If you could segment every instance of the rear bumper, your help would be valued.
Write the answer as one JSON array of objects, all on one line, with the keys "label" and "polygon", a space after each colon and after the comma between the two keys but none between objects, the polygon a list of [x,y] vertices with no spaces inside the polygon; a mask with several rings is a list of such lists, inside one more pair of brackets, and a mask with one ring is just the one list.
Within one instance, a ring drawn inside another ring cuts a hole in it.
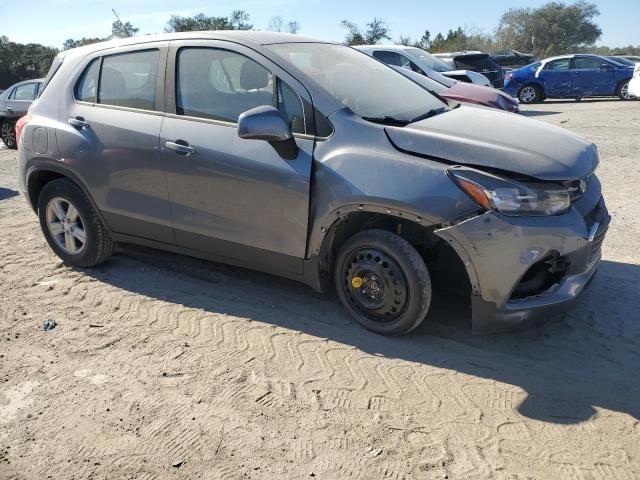
[{"label": "rear bumper", "polygon": [[[435,232],[455,249],[465,265],[472,287],[472,328],[474,333],[488,333],[512,330],[545,319],[570,308],[588,285],[596,272],[601,258],[601,248],[610,220],[604,201],[601,196],[594,206],[585,217],[575,208],[563,215],[554,217],[506,217],[490,211],[456,225]],[[558,277],[524,297],[516,294],[516,288],[525,284],[527,274],[545,263],[550,256],[561,258],[564,268]]]}]

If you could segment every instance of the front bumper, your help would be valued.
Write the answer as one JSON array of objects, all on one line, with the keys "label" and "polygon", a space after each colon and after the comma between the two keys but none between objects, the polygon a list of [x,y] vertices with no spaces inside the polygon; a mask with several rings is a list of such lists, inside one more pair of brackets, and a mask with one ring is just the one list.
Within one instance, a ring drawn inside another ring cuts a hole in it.
[{"label": "front bumper", "polygon": [[[569,308],[588,285],[596,272],[601,258],[601,245],[611,220],[597,184],[596,189],[597,198],[585,198],[581,209],[575,207],[564,215],[549,217],[508,217],[492,212],[487,212],[450,227],[440,229],[435,232],[455,249],[465,265],[472,286],[472,328],[474,333],[485,333],[511,330],[552,316]],[[561,258],[566,266],[560,277],[551,285],[525,297],[515,295],[516,289],[525,278],[526,274],[550,256]]]}]

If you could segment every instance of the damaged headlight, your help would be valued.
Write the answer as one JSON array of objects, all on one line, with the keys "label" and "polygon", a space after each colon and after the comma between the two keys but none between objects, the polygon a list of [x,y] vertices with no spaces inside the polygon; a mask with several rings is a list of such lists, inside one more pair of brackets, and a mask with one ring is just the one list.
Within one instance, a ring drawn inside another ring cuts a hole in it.
[{"label": "damaged headlight", "polygon": [[448,172],[453,181],[472,199],[487,210],[494,210],[506,215],[517,216],[544,216],[561,214],[567,211],[571,205],[569,189],[545,182],[535,186],[527,185],[493,175],[488,173],[465,167],[452,167]]}]

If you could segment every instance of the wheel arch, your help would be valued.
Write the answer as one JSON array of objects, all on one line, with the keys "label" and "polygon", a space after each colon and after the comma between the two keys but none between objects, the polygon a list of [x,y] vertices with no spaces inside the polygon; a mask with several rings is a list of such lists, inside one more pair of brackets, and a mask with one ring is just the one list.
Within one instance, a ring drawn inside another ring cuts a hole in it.
[{"label": "wheel arch", "polygon": [[61,167],[47,163],[35,165],[31,167],[27,170],[25,183],[29,202],[33,210],[37,213],[38,209],[38,199],[44,186],[52,181],[59,179],[65,179],[71,182],[81,189],[88,199],[100,218],[102,222],[107,228],[109,233],[113,233],[89,191],[80,179],[76,175]]},{"label": "wheel arch", "polygon": [[[375,205],[352,204],[343,206],[332,213],[332,221],[326,226],[319,227],[321,235],[317,235],[310,244],[311,254],[317,266],[316,273],[321,290],[327,290],[331,281],[338,252],[347,240],[357,233],[365,230],[376,229],[390,231],[404,238],[418,251],[430,270],[436,269],[435,281],[440,285],[444,270],[449,270],[452,276],[458,277],[455,282],[465,294],[471,291],[470,281],[463,261],[456,250],[433,232],[441,226],[428,219],[407,211]],[[444,268],[448,265],[452,268]]]}]

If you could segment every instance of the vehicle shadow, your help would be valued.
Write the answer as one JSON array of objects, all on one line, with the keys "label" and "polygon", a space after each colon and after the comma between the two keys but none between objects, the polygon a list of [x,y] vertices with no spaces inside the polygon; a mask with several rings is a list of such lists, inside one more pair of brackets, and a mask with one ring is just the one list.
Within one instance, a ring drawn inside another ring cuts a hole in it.
[{"label": "vehicle shadow", "polygon": [[527,117],[547,116],[560,114],[562,112],[553,111],[549,111],[529,110],[520,110],[520,114]]},{"label": "vehicle shadow", "polygon": [[572,311],[547,323],[518,332],[491,336],[472,336],[470,328],[470,310],[466,301],[448,294],[437,292],[430,314],[424,323],[412,333],[401,337],[384,337],[368,332],[353,322],[338,304],[334,293],[321,295],[298,283],[264,274],[144,248],[126,246],[123,252],[99,268],[84,271],[90,276],[125,290],[187,307],[259,321],[353,346],[368,353],[451,370],[520,387],[526,392],[526,399],[516,408],[523,416],[557,424],[573,424],[587,421],[597,413],[597,408],[623,412],[640,421],[640,324],[637,320],[640,307],[640,266],[604,261],[589,288]]},{"label": "vehicle shadow", "polygon": [[0,200],[3,200],[17,196],[19,194],[17,191],[10,189],[2,187],[0,187]]}]

